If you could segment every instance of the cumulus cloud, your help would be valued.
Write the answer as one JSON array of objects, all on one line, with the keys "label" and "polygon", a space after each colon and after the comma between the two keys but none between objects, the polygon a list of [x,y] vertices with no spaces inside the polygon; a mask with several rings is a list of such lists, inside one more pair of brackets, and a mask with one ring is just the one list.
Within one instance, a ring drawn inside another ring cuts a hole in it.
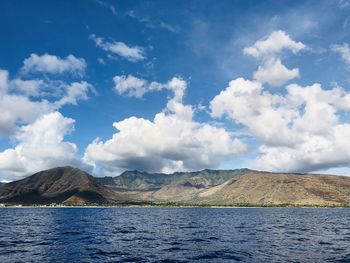
[{"label": "cumulus cloud", "polygon": [[299,77],[299,68],[289,69],[284,65],[283,65],[280,57],[282,52],[288,50],[295,54],[307,47],[301,42],[297,42],[290,38],[291,37],[282,30],[272,32],[268,37],[266,37],[263,39],[256,42],[251,46],[247,47],[243,49],[244,54],[252,56],[257,59],[258,59],[261,64],[258,68],[256,72],[253,73],[253,78],[257,80],[262,83],[267,83],[272,86],[280,86],[292,79]]},{"label": "cumulus cloud", "polygon": [[272,59],[267,61],[263,65],[258,67],[257,71],[253,74],[254,79],[262,83],[267,83],[271,85],[272,86],[280,86],[287,82],[288,81],[297,77],[299,77],[299,69],[297,68],[291,69],[291,70],[287,68],[282,64],[280,59]]},{"label": "cumulus cloud", "polygon": [[88,100],[88,94],[90,90],[94,92],[95,92],[93,86],[85,81],[81,81],[83,82],[74,82],[69,85],[66,85],[65,92],[66,94],[61,98],[53,104],[58,108],[59,108],[66,104],[70,104],[77,105],[78,101]]},{"label": "cumulus cloud", "polygon": [[51,103],[46,100],[34,101],[31,100],[27,97],[19,95],[7,94],[0,96],[0,137],[8,136],[14,133],[19,125],[29,123],[33,121],[38,117],[42,115],[53,111],[68,103],[76,103],[77,98],[73,98],[65,97],[61,99],[56,103]]},{"label": "cumulus cloud", "polygon": [[[60,80],[52,80],[47,77],[40,79],[22,79],[23,75],[19,78],[11,79],[7,70],[0,70],[0,137],[9,137],[15,146],[0,152],[0,177],[4,180],[14,180],[38,171],[60,165],[65,165],[69,164],[87,169],[91,168],[83,163],[77,154],[77,150],[75,144],[63,140],[64,136],[70,133],[73,129],[74,120],[62,116],[57,110],[67,104],[77,105],[78,101],[84,100],[88,99],[89,92],[95,92],[93,86],[85,81],[75,82],[70,83]],[[70,61],[76,61],[69,56],[65,59],[61,59],[55,56],[47,55],[41,57],[45,59],[41,62],[40,58],[32,54],[31,58],[39,58],[39,60],[31,61],[30,63],[30,58],[25,60],[24,63],[27,72],[73,73],[77,74],[80,70],[79,67],[69,66],[65,65]],[[59,64],[55,67],[49,65],[52,61]]]},{"label": "cumulus cloud", "polygon": [[7,95],[0,96],[0,137],[6,136],[10,135],[14,133],[18,124],[22,123],[27,123],[31,122],[41,115],[48,112],[52,111],[53,109],[52,105],[48,101],[44,100],[40,101],[32,101],[26,97],[22,96],[14,95]]},{"label": "cumulus cloud", "polygon": [[85,152],[84,159],[87,163],[98,165],[102,170],[102,174],[114,174],[126,169],[135,169],[154,172],[168,172],[184,170],[194,170],[201,169],[206,167],[211,168],[218,166],[220,158],[229,157],[247,150],[246,145],[223,128],[219,128],[209,124],[194,121],[192,117],[193,113],[193,108],[189,105],[183,105],[182,100],[186,86],[186,81],[176,77],[163,85],[174,92],[174,96],[168,101],[167,106],[163,111],[155,115],[154,120],[149,120],[135,117],[131,117],[112,124],[118,131],[112,138],[104,142],[97,138],[87,148]]},{"label": "cumulus cloud", "polygon": [[350,149],[347,144],[349,140],[349,124],[340,122],[341,112],[350,112],[350,94],[341,88],[323,89],[320,84],[316,84],[304,87],[294,84],[287,86],[287,92],[286,96],[274,95],[264,89],[259,82],[239,78],[230,82],[228,87],[213,99],[210,104],[211,114],[214,118],[227,117],[237,123],[242,124],[253,137],[260,139],[262,143],[259,155],[254,164],[256,168],[274,171],[312,171],[337,166],[350,166]]},{"label": "cumulus cloud", "polygon": [[[40,116],[54,111],[59,109],[66,104],[71,104],[76,105],[78,101],[88,99],[88,95],[91,90],[94,91],[93,87],[85,81],[78,82],[74,82],[70,84],[61,81],[55,82],[47,79],[43,80],[38,79],[30,80],[23,80],[18,78],[14,79],[9,79],[9,72],[6,70],[0,70],[0,137],[13,135],[18,127],[32,122]],[[47,92],[51,97],[49,102],[45,95]],[[58,93],[53,96],[52,95],[52,94]]]},{"label": "cumulus cloud", "polygon": [[14,90],[17,93],[22,94],[29,97],[32,96],[32,97],[39,96],[40,94],[40,88],[44,86],[45,84],[44,80],[39,79],[29,80],[24,80],[17,78],[16,78],[9,83],[10,88]]},{"label": "cumulus cloud", "polygon": [[127,96],[133,97],[140,98],[146,93],[148,88],[148,84],[146,80],[135,77],[131,75],[127,76],[123,75],[119,76],[115,76],[113,79],[115,86],[115,91],[119,94],[124,94]]},{"label": "cumulus cloud", "polygon": [[98,47],[105,51],[122,57],[132,62],[135,62],[143,60],[147,57],[145,57],[143,48],[137,46],[131,47],[122,42],[118,42],[114,41],[112,42],[104,41],[104,39],[93,34],[89,38],[94,41],[97,47]]},{"label": "cumulus cloud", "polygon": [[293,136],[287,128],[290,121],[294,116],[295,112],[287,107],[282,107],[279,105],[285,105],[283,97],[271,94],[263,90],[263,86],[260,82],[247,80],[240,78],[231,81],[226,89],[220,92],[220,94],[214,97],[210,103],[211,115],[215,118],[226,116],[237,123],[245,126],[251,134],[270,144],[279,143],[292,143]]},{"label": "cumulus cloud", "polygon": [[186,88],[186,85],[182,79],[178,78],[174,78],[166,84],[159,83],[154,81],[150,82],[144,79],[136,77],[132,75],[121,75],[113,77],[113,80],[115,85],[114,88],[117,93],[121,95],[125,95],[131,97],[142,98],[146,92],[161,90],[166,89],[172,91],[174,94],[174,100],[182,100],[183,95]]},{"label": "cumulus cloud", "polygon": [[8,75],[9,77],[8,71],[4,70],[0,70],[0,137],[10,135],[14,132],[16,127],[18,123],[28,123],[34,120],[39,116],[52,110],[52,106],[49,102],[45,100],[39,101],[31,101],[28,97],[20,95],[11,94],[9,88],[14,85],[16,86],[20,84],[18,80],[14,81],[15,84],[10,84],[14,82],[9,80]]},{"label": "cumulus cloud", "polygon": [[8,88],[8,71],[4,70],[0,70],[0,95],[6,93]]},{"label": "cumulus cloud", "polygon": [[4,180],[9,180],[18,179],[24,176],[29,175],[38,171],[58,166],[71,165],[81,167],[82,164],[77,153],[77,148],[75,144],[70,142],[64,141],[64,136],[70,133],[74,128],[74,120],[63,116],[58,112],[53,112],[42,116],[29,125],[23,126],[18,130],[15,136],[16,144],[15,148],[10,148],[0,152],[0,170]]},{"label": "cumulus cloud", "polygon": [[243,50],[245,54],[250,55],[257,58],[269,56],[274,56],[280,53],[285,50],[290,50],[295,54],[307,47],[301,42],[297,42],[290,38],[290,36],[285,32],[281,30],[272,32],[267,38],[266,36],[263,40],[258,40],[254,45],[247,47]]},{"label": "cumulus cloud", "polygon": [[86,61],[82,58],[77,58],[71,54],[64,58],[61,58],[57,56],[48,54],[40,55],[35,54],[31,54],[30,57],[26,58],[23,63],[22,72],[27,73],[33,73],[37,72],[42,73],[59,74],[68,73],[75,74],[81,76],[85,73],[86,67]]},{"label": "cumulus cloud", "polygon": [[344,61],[347,65],[350,65],[350,49],[348,44],[346,43],[344,43],[340,45],[333,45],[331,46],[331,50],[339,54]]},{"label": "cumulus cloud", "polygon": [[325,136],[321,136],[316,134],[311,134],[305,135],[303,142],[292,147],[268,147],[265,145],[260,146],[260,154],[254,162],[253,165],[259,169],[275,171],[311,172],[336,167],[350,167],[350,153],[349,149],[350,133],[350,124],[342,125],[340,124],[329,128],[329,135]]}]

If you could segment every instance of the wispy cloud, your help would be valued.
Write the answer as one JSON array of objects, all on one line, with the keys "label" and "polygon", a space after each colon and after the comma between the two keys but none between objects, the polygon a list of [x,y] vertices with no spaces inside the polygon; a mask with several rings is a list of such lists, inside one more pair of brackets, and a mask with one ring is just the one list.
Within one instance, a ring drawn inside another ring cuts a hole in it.
[{"label": "wispy cloud", "polygon": [[338,3],[338,7],[342,9],[346,9],[350,8],[350,1],[348,0],[339,0]]},{"label": "wispy cloud", "polygon": [[342,43],[344,44],[338,45],[339,44],[333,45],[331,46],[331,50],[334,52],[338,53],[346,64],[349,65],[350,65],[350,49],[348,44],[346,43]]},{"label": "wispy cloud", "polygon": [[107,2],[100,0],[95,0],[97,4],[98,3],[101,7],[102,6],[108,9],[112,12],[113,15],[118,16],[118,14],[116,10],[115,6]]},{"label": "wispy cloud", "polygon": [[130,10],[125,14],[129,17],[134,19],[143,24],[148,28],[161,28],[174,33],[179,31],[179,28],[170,24],[160,20],[154,21],[152,20],[148,17],[144,17],[136,14],[135,11],[131,10]]},{"label": "wispy cloud", "polygon": [[125,58],[126,59],[132,62],[135,62],[143,60],[146,58],[144,53],[144,49],[142,47],[136,46],[131,47],[127,45],[123,42],[115,42],[117,41],[109,42],[104,40],[104,39],[93,34],[89,38],[95,42],[96,46],[107,52],[115,54]]}]

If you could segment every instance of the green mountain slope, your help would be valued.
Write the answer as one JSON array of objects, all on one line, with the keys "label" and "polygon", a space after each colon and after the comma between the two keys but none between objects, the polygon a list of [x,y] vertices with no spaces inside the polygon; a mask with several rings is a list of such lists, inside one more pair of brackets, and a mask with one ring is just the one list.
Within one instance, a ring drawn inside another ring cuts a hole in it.
[{"label": "green mountain slope", "polygon": [[193,172],[178,172],[171,174],[155,173],[151,173],[135,171],[127,171],[123,173],[119,176],[113,177],[108,177],[96,178],[97,181],[103,184],[112,188],[116,191],[151,191],[158,190],[164,186],[168,185],[177,181],[181,179],[195,177],[199,176],[207,180],[210,185],[215,185],[223,183],[237,175],[242,174],[250,170],[247,169],[227,170],[210,170],[206,169],[201,171]]}]

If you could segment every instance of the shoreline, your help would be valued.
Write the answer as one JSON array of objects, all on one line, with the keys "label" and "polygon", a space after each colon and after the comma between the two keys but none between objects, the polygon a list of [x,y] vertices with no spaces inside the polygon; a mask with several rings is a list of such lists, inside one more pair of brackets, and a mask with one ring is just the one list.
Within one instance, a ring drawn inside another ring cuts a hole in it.
[{"label": "shoreline", "polygon": [[209,209],[207,208],[214,209],[255,209],[257,208],[262,209],[271,208],[288,209],[292,208],[309,209],[335,209],[333,208],[349,209],[349,206],[194,206],[186,205],[182,206],[152,205],[146,206],[148,205],[119,205],[121,206],[115,205],[84,205],[78,206],[80,205],[70,206],[64,206],[56,205],[58,206],[32,205],[10,205],[6,206],[0,206],[0,209],[6,209],[11,208],[9,209],[17,208],[21,209],[21,208],[25,209],[32,208],[56,208],[60,209],[69,208],[87,208],[104,209],[108,208],[113,209],[122,209],[137,208],[144,209],[142,208],[159,209],[165,209],[169,208],[174,209],[181,209],[186,208],[191,209],[195,208],[200,209]]}]

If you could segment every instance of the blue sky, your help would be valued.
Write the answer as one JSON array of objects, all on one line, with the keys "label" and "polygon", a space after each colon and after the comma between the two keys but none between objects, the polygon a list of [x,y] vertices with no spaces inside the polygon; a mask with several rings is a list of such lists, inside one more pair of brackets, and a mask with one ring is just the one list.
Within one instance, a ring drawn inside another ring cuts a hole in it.
[{"label": "blue sky", "polygon": [[113,1],[91,0],[84,1],[1,1],[0,32],[1,38],[0,61],[0,86],[3,90],[0,96],[0,180],[13,180],[42,169],[68,164],[78,166],[97,175],[116,175],[125,170],[136,169],[154,172],[245,167],[274,171],[349,173],[350,157],[349,119],[350,103],[349,73],[350,67],[350,1]]}]

